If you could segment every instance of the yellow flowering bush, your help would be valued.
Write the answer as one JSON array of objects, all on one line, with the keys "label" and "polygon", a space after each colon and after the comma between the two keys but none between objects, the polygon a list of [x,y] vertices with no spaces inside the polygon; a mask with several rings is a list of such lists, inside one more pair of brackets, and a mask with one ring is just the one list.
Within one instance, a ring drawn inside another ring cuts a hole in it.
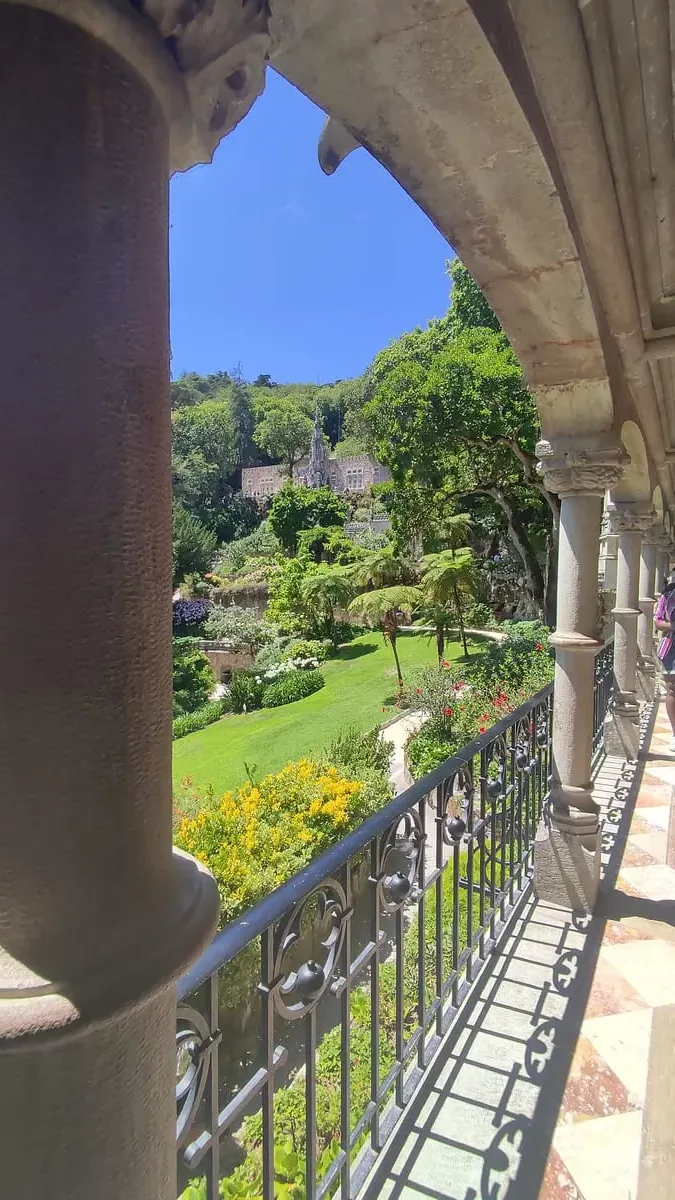
[{"label": "yellow flowering bush", "polygon": [[176,833],[176,843],[208,866],[218,882],[221,900],[221,919],[224,924],[236,917],[363,821],[390,798],[378,777],[349,778],[344,769],[328,763],[302,759],[286,765],[281,771],[254,782],[248,781],[235,792],[227,792],[194,815],[185,817],[179,822]]}]

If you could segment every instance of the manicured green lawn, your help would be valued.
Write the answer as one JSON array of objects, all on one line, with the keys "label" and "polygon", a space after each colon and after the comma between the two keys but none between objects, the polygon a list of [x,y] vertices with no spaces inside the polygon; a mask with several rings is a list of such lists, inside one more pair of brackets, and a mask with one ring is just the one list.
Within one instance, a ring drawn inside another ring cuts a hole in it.
[{"label": "manicured green lawn", "polygon": [[[233,715],[174,743],[173,771],[174,787],[189,776],[197,789],[211,784],[218,793],[238,786],[246,777],[245,762],[257,776],[277,770],[290,760],[321,751],[341,728],[352,725],[367,731],[396,714],[391,707],[383,714],[383,705],[393,705],[396,698],[396,674],[391,649],[378,633],[370,633],[343,647],[337,657],[323,664],[326,686],[311,696],[284,707],[257,711],[246,715]],[[435,640],[427,634],[402,633],[398,642],[403,676],[415,668],[435,664]],[[462,651],[460,643],[448,643],[445,652],[448,659],[461,659]]]}]

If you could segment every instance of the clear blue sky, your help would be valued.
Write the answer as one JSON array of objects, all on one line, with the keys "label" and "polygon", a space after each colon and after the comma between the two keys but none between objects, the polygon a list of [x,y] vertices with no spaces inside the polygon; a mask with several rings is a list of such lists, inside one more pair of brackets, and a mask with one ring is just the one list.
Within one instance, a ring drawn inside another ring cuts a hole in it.
[{"label": "clear blue sky", "polygon": [[323,175],[317,163],[317,143],[325,115],[274,72],[268,71],[266,91],[243,122],[220,146],[212,163],[175,178],[171,186],[171,298],[172,372],[228,370],[240,362],[246,379],[267,372],[277,381],[325,382],[362,373],[379,349],[401,333],[446,311],[448,290],[445,263],[451,252],[446,242],[388,173],[363,149],[356,150],[331,178]]}]

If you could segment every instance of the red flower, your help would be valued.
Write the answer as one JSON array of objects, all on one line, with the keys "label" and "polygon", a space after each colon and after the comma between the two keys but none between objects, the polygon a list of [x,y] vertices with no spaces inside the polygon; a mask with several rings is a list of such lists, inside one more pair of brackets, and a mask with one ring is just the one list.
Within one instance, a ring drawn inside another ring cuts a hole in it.
[{"label": "red flower", "polygon": [[446,707],[443,711],[445,716],[450,718],[453,714],[453,709],[450,707]]},{"label": "red flower", "polygon": [[481,735],[487,732],[487,727],[483,725],[481,726],[480,726],[478,731]]},{"label": "red flower", "polygon": [[421,694],[421,690],[420,688],[416,688],[416,694],[419,695]]},{"label": "red flower", "polygon": [[537,643],[535,646],[535,650],[539,651],[543,651],[543,647],[542,643]]},{"label": "red flower", "polygon": [[440,664],[442,668],[447,668],[451,665],[450,664],[447,660],[443,659]]}]

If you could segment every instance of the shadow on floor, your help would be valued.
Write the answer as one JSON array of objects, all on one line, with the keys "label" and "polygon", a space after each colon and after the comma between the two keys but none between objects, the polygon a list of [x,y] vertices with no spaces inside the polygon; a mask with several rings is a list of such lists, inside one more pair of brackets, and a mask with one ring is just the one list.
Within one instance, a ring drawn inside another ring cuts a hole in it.
[{"label": "shadow on floor", "polygon": [[[515,921],[510,935],[474,996],[470,998],[447,1043],[398,1129],[364,1195],[364,1200],[412,1200],[416,1197],[438,1200],[538,1200],[547,1172],[547,1162],[565,1088],[592,984],[606,922],[629,917],[655,919],[675,925],[675,903],[645,901],[616,890],[616,883],[645,762],[626,764],[606,759],[599,766],[594,786],[606,813],[603,831],[604,878],[594,917],[547,907],[529,896]],[[551,1195],[568,1195],[556,1186],[555,1156],[549,1166]],[[643,729],[643,745],[649,745],[654,716]]]}]

